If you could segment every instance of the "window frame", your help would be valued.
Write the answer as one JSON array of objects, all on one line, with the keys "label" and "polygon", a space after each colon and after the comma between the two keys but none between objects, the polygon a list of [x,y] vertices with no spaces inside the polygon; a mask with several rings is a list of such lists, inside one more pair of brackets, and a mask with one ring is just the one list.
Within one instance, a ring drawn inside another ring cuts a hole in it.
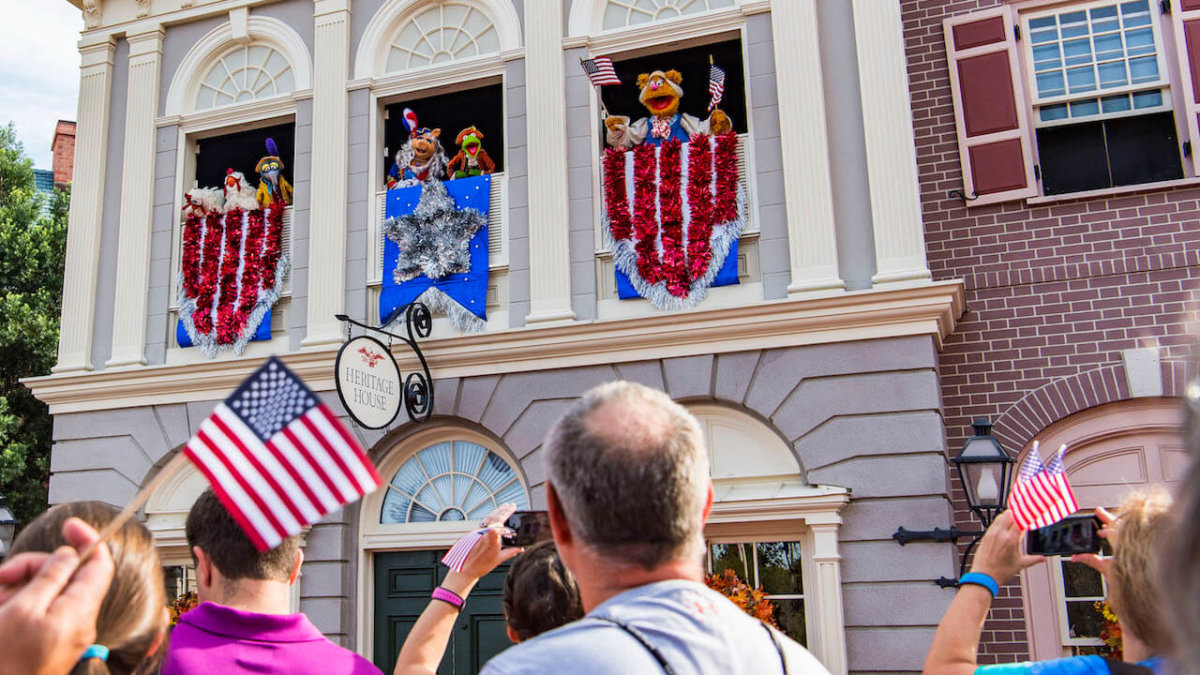
[{"label": "window frame", "polygon": [[[1055,603],[1059,616],[1060,640],[1063,646],[1069,648],[1088,646],[1106,646],[1102,639],[1087,637],[1069,637],[1070,624],[1067,606],[1068,601],[1076,602],[1088,600],[1090,598],[1069,598],[1066,594],[1065,581],[1062,569],[1063,562],[1070,562],[1069,557],[1053,556],[1046,560],[1050,567],[1050,573],[1055,595]],[[1107,581],[1104,575],[1100,575],[1101,585],[1104,595],[1094,600],[1106,601],[1108,593]]]},{"label": "window frame", "polygon": [[[746,33],[746,20],[738,5],[658,22],[652,22],[608,31],[590,36],[586,43],[591,56],[604,55],[618,61],[661,53],[666,54],[668,50],[737,40],[741,43],[743,76],[745,81],[746,131],[743,136],[745,175],[741,178],[746,191],[746,224],[739,237],[739,284],[709,288],[706,297],[696,310],[705,310],[761,303],[764,299],[759,243],[761,232],[758,210],[757,169],[754,145],[756,135],[753,96],[749,68],[750,50]],[[590,157],[593,237],[596,287],[596,319],[613,320],[654,316],[660,313],[647,299],[623,299],[617,298],[613,252],[605,243],[603,228],[603,211],[602,150],[598,150]],[[589,90],[589,128],[595,134],[602,124],[599,96]],[[664,39],[664,25],[670,32],[670,39]],[[578,1],[592,9],[594,3]]]},{"label": "window frame", "polygon": [[[1045,123],[1039,121],[1038,107],[1048,103],[1038,100],[1029,24],[1030,20],[1071,11],[1086,11],[1096,7],[1122,4],[1123,0],[1023,0],[1009,3],[1014,13],[1014,24],[1020,27],[1021,37],[1018,41],[1017,70],[1013,79],[1023,88],[1030,160],[1037,169],[1036,194],[1021,200],[1029,205],[1158,189],[1200,181],[1200,175],[1183,151],[1183,144],[1191,141],[1186,120],[1181,116],[1186,109],[1182,102],[1182,86],[1180,69],[1173,55],[1178,52],[1169,16],[1163,13],[1156,0],[1148,0],[1152,16],[1151,25],[1156,40],[1158,67],[1165,83],[1158,88],[1166,90],[1163,107],[1118,113],[1102,113],[1092,116]],[[1037,138],[1037,129],[1055,126],[1063,126],[1123,117],[1131,117],[1162,112],[1171,112],[1179,142],[1177,150],[1183,174],[1183,178],[1164,181],[1128,184],[1059,194],[1045,194],[1040,168],[1042,163]],[[1091,97],[1100,98],[1109,93],[1141,91],[1153,86],[1138,85],[1106,91],[1098,89],[1085,95],[1055,97],[1055,102],[1077,100]]]},{"label": "window frame", "polygon": [[[806,590],[811,581],[810,576],[809,565],[806,561],[810,556],[802,536],[794,534],[775,538],[759,536],[752,539],[733,535],[706,537],[705,571],[708,575],[714,574],[712,550],[713,545],[750,545],[754,569],[754,579],[741,579],[752,588],[762,588],[762,582],[760,576],[758,545],[769,543],[795,543],[800,545],[801,572],[802,586]],[[806,628],[809,621],[808,594],[804,592],[797,594],[773,594],[764,590],[764,594],[768,600],[800,600],[802,604]],[[804,637],[807,644],[808,638],[807,633]]]}]

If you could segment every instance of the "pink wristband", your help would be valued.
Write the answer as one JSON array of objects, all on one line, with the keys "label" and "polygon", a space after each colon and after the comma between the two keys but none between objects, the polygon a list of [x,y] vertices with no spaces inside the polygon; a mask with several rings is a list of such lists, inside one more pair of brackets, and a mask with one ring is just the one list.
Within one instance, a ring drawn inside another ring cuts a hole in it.
[{"label": "pink wristband", "polygon": [[455,593],[449,590],[439,586],[434,589],[431,595],[432,599],[443,601],[455,607],[456,609],[461,610],[465,603],[464,599]]}]

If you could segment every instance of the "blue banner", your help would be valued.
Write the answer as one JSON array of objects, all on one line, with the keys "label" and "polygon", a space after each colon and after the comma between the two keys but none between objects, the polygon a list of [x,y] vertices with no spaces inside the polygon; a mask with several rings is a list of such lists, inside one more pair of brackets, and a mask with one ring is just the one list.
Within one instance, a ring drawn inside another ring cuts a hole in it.
[{"label": "blue banner", "polygon": [[[712,282],[711,287],[738,284],[738,240],[734,239],[731,244],[729,252],[721,268]],[[628,276],[616,268],[615,274],[619,299],[634,299],[642,297],[634,288]]]},{"label": "blue banner", "polygon": [[[259,325],[250,341],[267,341],[271,339],[271,311],[269,308]],[[194,346],[192,341],[187,332],[182,321],[177,321],[177,327],[176,336],[178,345],[183,348],[189,348]]]},{"label": "blue banner", "polygon": [[[470,272],[450,274],[435,280],[423,274],[402,283],[395,282],[394,272],[399,253],[398,245],[388,237],[384,240],[382,290],[379,304],[380,322],[384,321],[398,309],[416,300],[431,287],[438,289],[479,319],[486,320],[486,297],[489,274],[489,247],[488,228],[485,224],[472,238],[469,246]],[[444,186],[458,209],[472,209],[478,211],[486,220],[490,211],[491,175],[445,181]],[[421,195],[422,185],[389,190],[386,196],[385,217],[397,218],[414,213]]]}]

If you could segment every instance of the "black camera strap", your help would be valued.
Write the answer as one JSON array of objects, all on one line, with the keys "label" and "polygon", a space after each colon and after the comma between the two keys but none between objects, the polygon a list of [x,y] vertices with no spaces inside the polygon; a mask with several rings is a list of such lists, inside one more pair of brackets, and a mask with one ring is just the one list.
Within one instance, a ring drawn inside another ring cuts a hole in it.
[{"label": "black camera strap", "polygon": [[[675,672],[662,653],[641,630],[610,617],[594,615],[587,618],[597,619],[614,625],[626,632],[644,647],[658,663],[666,675],[675,675]],[[784,675],[788,675],[789,671],[784,650],[776,631],[769,624],[759,621],[767,632],[772,644],[778,653]],[[1139,671],[1131,671],[1128,675],[1134,675]]]},{"label": "black camera strap", "polygon": [[1139,665],[1111,659],[1106,659],[1105,662],[1109,669],[1112,675],[1153,675],[1153,671],[1149,668]]}]

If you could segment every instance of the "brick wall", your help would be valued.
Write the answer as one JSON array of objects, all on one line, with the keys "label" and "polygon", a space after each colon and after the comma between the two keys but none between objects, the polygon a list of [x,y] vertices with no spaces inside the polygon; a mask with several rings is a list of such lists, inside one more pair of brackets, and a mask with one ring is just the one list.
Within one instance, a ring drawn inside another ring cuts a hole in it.
[{"label": "brick wall", "polygon": [[[1186,310],[1194,308],[1196,282],[1200,277],[1200,230],[1197,213],[1200,186],[1029,206],[1018,202],[967,209],[962,199],[947,197],[947,191],[963,188],[942,25],[942,19],[1000,4],[1000,0],[902,0],[928,258],[935,279],[965,279],[968,311],[938,358],[949,452],[956,453],[970,433],[970,420],[978,415],[998,420],[1027,394],[1068,377],[1082,408],[1125,396],[1120,350],[1143,346],[1161,346],[1164,359],[1185,359],[1191,342]],[[1029,656],[1019,586],[1006,587],[991,612],[980,651],[981,664],[1017,660]],[[960,526],[971,526],[960,489],[954,492]],[[998,427],[997,436],[1028,438]]]},{"label": "brick wall", "polygon": [[52,146],[53,157],[52,166],[54,173],[54,183],[59,184],[71,183],[73,175],[76,123],[60,120],[57,124]]}]

